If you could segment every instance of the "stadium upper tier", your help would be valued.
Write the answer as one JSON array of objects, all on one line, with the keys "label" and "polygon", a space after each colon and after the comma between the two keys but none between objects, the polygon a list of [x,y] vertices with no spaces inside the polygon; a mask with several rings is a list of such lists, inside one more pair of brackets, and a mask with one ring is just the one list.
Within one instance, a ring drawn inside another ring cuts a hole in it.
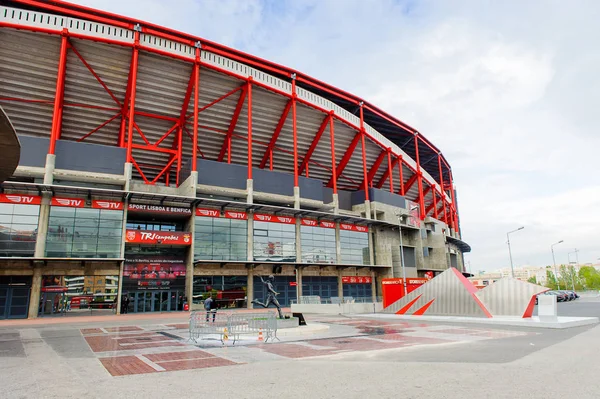
[{"label": "stadium upper tier", "polygon": [[421,216],[437,217],[456,227],[458,223],[450,167],[439,150],[416,130],[364,100],[296,71],[194,36],[133,19],[60,1],[18,0],[0,0],[0,102],[20,135],[50,138],[50,154],[56,140],[80,141],[127,148],[127,160],[134,165],[134,177],[150,183],[177,182],[181,164],[194,157],[247,165],[250,178],[252,168],[262,168],[320,179],[326,186],[347,190],[361,190],[370,187],[393,191],[421,204]]}]

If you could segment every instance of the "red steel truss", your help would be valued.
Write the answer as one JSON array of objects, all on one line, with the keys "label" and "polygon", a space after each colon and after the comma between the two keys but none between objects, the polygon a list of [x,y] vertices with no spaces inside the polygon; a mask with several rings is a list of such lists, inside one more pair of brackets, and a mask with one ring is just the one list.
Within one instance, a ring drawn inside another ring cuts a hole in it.
[{"label": "red steel truss", "polygon": [[[291,110],[292,117],[294,185],[298,187],[298,176],[305,172],[308,177],[312,156],[325,130],[329,125],[331,154],[331,176],[326,185],[336,193],[339,179],[347,179],[354,187],[365,190],[365,199],[369,199],[369,187],[381,188],[389,178],[389,190],[404,195],[417,183],[420,215],[422,220],[433,210],[436,219],[443,214],[444,223],[458,231],[458,220],[451,168],[438,150],[414,129],[355,97],[317,80],[297,73],[271,62],[225,48],[218,44],[174,32],[170,33],[161,27],[112,14],[92,12],[87,8],[55,1],[15,0],[15,2],[74,17],[134,30],[134,41],[132,45],[101,37],[88,36],[63,29],[59,32],[49,29],[0,23],[0,27],[6,27],[62,35],[58,64],[49,153],[54,154],[57,140],[61,137],[63,107],[83,107],[114,111],[108,119],[78,139],[83,141],[120,117],[120,126],[116,144],[126,149],[127,158],[147,184],[155,184],[163,175],[168,185],[172,167],[176,165],[176,185],[180,184],[179,177],[181,169],[184,131],[191,140],[192,170],[196,172],[198,154],[202,155],[198,135],[200,113],[217,103],[239,91],[240,94],[227,131],[217,160],[222,162],[227,152],[227,162],[231,164],[231,144],[240,114],[245,103],[248,111],[247,136],[248,179],[252,178],[253,143],[266,147],[259,166],[263,169],[269,160],[269,168],[273,169],[273,150],[290,153],[277,148],[276,143]],[[140,50],[182,60],[191,64],[191,74],[179,118],[135,110]],[[125,95],[121,102],[101,77],[70,42],[70,38],[89,40],[120,46],[130,46],[132,50],[130,66]],[[115,108],[64,102],[67,53],[70,49],[115,102]],[[252,89],[254,85],[288,98],[287,103],[268,143],[252,142]],[[416,170],[406,162],[402,153],[396,154],[391,148],[385,147],[365,131],[364,110],[369,112],[413,134],[416,158]],[[279,75],[288,75],[292,83],[292,93],[278,90],[252,79],[201,61],[201,51],[209,51]],[[356,126],[330,110],[321,108],[298,97],[296,91],[297,82],[314,87],[357,105],[360,111],[360,125]],[[209,69],[244,80],[244,84],[218,98],[203,108],[199,106],[200,67]],[[298,155],[297,115],[296,108],[299,103],[324,113],[324,118],[304,156]],[[140,40],[141,32],[177,42],[197,46],[193,59],[146,46]],[[133,150],[169,154],[169,159],[151,182],[141,168],[152,166],[137,163]],[[420,163],[419,143],[438,153],[439,187],[425,179]],[[150,142],[136,122],[136,115],[174,122],[170,128],[154,143]],[[356,132],[339,163],[336,162],[334,124],[336,120],[352,128]],[[342,174],[353,156],[360,140],[363,180],[358,184]],[[366,138],[380,147],[381,151],[373,164],[367,169]],[[374,185],[373,179],[387,155],[386,171]],[[404,165],[414,173],[405,184],[403,173]],[[40,100],[0,98],[0,101],[44,102]],[[431,203],[426,207],[425,196],[432,191]],[[398,180],[394,181],[393,167],[398,166]],[[186,114],[193,96],[193,113]],[[173,136],[170,148],[161,146]],[[443,172],[444,166],[450,178],[445,182]],[[185,126],[192,117],[192,132]],[[140,137],[144,144],[134,143],[134,137]],[[315,162],[316,167],[325,167]]]}]

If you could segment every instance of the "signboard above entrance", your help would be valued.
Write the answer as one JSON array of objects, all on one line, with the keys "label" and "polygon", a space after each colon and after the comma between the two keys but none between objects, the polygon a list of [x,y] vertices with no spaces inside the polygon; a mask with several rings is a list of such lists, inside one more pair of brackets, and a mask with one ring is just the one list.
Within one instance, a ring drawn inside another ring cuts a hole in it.
[{"label": "signboard above entrance", "polygon": [[368,276],[342,276],[342,283],[345,284],[371,284],[372,282],[372,277]]},{"label": "signboard above entrance", "polygon": [[133,230],[126,230],[126,242],[132,244],[143,244],[166,245],[184,245],[188,246],[191,245],[191,234],[188,232],[177,232],[155,231]]},{"label": "signboard above entrance", "polygon": [[24,195],[18,194],[0,194],[0,203],[26,204],[29,205],[41,205],[41,197],[37,196]]},{"label": "signboard above entrance", "polygon": [[221,211],[216,209],[202,208],[196,208],[196,216],[203,217],[210,217],[217,218],[223,216],[230,219],[234,219],[247,220],[247,213],[240,211],[225,211],[221,216]]},{"label": "signboard above entrance", "polygon": [[165,206],[159,205],[137,204],[128,204],[128,211],[133,212],[145,212],[169,214],[192,215],[192,212],[190,208],[185,208]]}]

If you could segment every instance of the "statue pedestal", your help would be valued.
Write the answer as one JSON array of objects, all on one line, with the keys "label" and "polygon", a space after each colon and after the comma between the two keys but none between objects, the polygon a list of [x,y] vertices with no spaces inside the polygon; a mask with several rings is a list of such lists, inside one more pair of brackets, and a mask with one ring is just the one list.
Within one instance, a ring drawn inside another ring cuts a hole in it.
[{"label": "statue pedestal", "polygon": [[299,318],[297,317],[291,317],[293,318],[285,319],[277,319],[277,325],[278,329],[292,328],[299,327]]}]

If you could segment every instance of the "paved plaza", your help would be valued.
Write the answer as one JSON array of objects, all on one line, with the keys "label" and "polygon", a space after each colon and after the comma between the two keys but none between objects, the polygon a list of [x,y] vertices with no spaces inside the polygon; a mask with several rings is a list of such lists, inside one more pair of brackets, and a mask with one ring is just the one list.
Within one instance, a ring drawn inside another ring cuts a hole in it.
[{"label": "paved plaza", "polygon": [[[382,397],[443,398],[475,397],[510,398],[599,397],[594,388],[600,361],[600,326],[555,330],[440,323],[375,320],[364,317],[307,315],[308,326],[288,331],[280,330],[279,341],[267,344],[252,336],[237,342],[212,340],[189,341],[186,313],[146,316],[119,316],[12,321],[0,322],[0,379],[3,389],[2,398],[70,398],[142,395],[149,398],[213,397],[266,398],[310,397],[314,398],[378,396]],[[560,308],[565,312],[599,312],[600,300],[585,297],[581,302],[566,303]]]}]

